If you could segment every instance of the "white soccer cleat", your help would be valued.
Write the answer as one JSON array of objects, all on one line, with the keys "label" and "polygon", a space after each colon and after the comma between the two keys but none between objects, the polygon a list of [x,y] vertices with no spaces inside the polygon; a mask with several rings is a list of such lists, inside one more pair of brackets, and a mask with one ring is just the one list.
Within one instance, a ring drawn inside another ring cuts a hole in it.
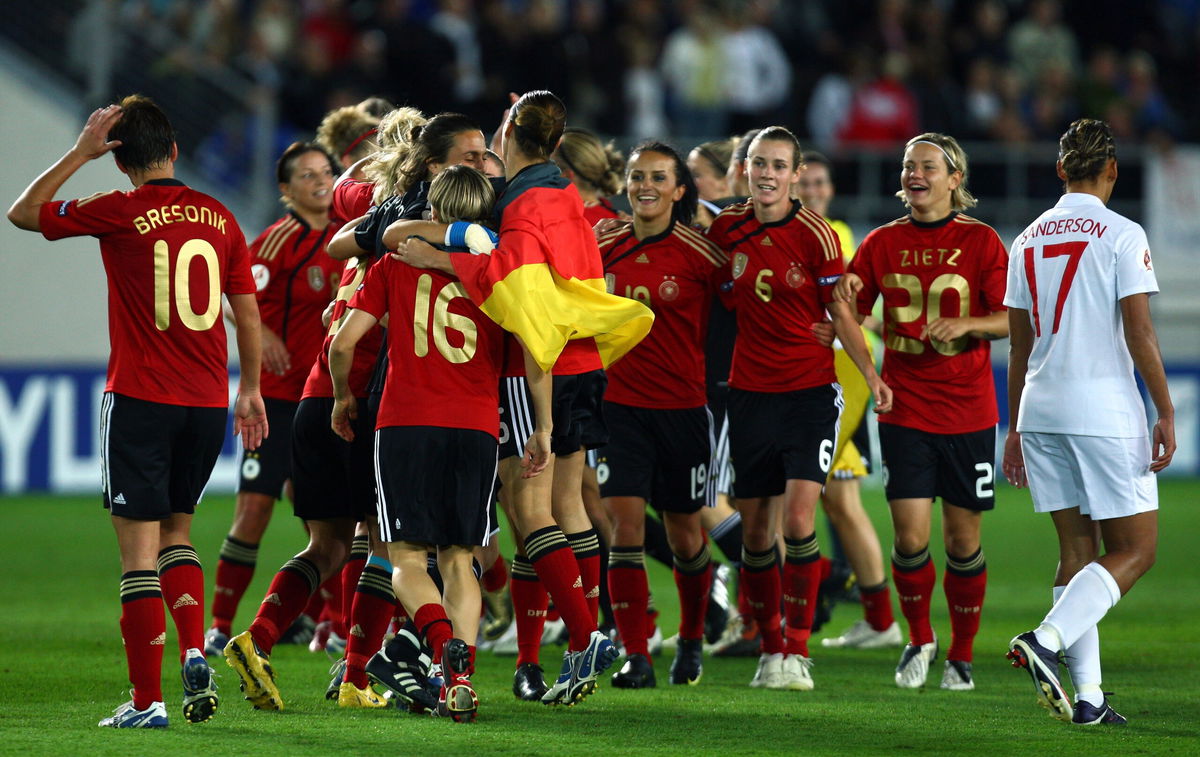
[{"label": "white soccer cleat", "polygon": [[775,688],[798,691],[811,691],[815,686],[811,675],[812,659],[798,654],[789,654],[784,657],[780,678],[780,685],[776,687],[768,685],[767,688]]},{"label": "white soccer cleat", "polygon": [[974,689],[972,664],[964,661],[947,659],[945,663],[944,672],[940,688],[944,690],[959,691],[969,691]]},{"label": "white soccer cleat", "polygon": [[881,631],[876,630],[865,620],[857,621],[838,637],[826,638],[821,641],[822,647],[828,648],[873,649],[889,647],[897,647],[903,645],[903,637],[898,623],[894,622],[888,627]]},{"label": "white soccer cleat", "polygon": [[517,656],[518,650],[517,624],[513,621],[500,637],[494,641],[490,649],[493,654],[500,656]]},{"label": "white soccer cleat", "polygon": [[757,670],[749,685],[753,688],[759,688],[778,689],[783,688],[783,668],[784,656],[781,652],[773,654],[762,654],[759,659]]},{"label": "white soccer cleat", "polygon": [[906,644],[895,672],[896,685],[901,688],[914,689],[924,687],[930,666],[936,659],[938,651],[938,644],[935,636],[933,641],[922,645]]}]

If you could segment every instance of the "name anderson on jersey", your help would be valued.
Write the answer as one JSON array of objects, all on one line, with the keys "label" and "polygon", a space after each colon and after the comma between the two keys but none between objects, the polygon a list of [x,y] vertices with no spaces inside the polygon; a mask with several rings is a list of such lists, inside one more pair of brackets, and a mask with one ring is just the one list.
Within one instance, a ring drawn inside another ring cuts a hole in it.
[{"label": "name anderson on jersey", "polygon": [[1052,220],[1038,223],[1029,229],[1021,238],[1021,243],[1038,236],[1053,235],[1058,235],[1066,233],[1081,233],[1094,235],[1097,239],[1102,238],[1108,227],[1091,218],[1069,218],[1071,219]]}]

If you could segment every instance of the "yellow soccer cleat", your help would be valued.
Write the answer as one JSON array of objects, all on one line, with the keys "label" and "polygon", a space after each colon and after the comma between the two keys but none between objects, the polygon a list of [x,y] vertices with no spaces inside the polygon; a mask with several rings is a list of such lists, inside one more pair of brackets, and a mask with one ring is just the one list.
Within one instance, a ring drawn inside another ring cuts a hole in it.
[{"label": "yellow soccer cleat", "polygon": [[373,690],[370,686],[360,689],[350,682],[343,682],[339,687],[337,700],[339,707],[350,708],[364,708],[375,709],[388,707],[388,702]]},{"label": "yellow soccer cleat", "polygon": [[282,711],[285,707],[275,683],[275,677],[267,656],[260,651],[248,631],[232,638],[223,650],[227,663],[239,676],[241,687],[246,699],[257,709]]}]

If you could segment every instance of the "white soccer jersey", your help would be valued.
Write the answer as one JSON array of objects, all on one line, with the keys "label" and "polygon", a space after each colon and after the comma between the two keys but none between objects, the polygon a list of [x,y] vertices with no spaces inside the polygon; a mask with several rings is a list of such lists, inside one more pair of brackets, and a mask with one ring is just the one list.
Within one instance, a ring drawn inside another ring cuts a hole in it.
[{"label": "white soccer jersey", "polygon": [[1137,293],[1158,293],[1146,236],[1141,226],[1106,208],[1098,197],[1083,193],[1068,193],[1051,209],[1042,214],[1012,243],[1004,305],[1029,311],[1035,336],[1018,417],[1017,431],[1117,437],[1139,437],[1147,435],[1146,409],[1135,382],[1133,362],[1124,340],[1119,300]]}]

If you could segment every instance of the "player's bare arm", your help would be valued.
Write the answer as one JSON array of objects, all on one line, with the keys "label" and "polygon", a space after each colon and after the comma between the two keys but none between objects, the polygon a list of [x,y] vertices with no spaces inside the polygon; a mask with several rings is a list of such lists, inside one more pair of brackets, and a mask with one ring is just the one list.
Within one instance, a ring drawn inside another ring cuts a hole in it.
[{"label": "player's bare arm", "polygon": [[393,257],[406,263],[416,268],[437,270],[452,276],[456,275],[450,258],[450,253],[439,250],[422,239],[414,238],[409,238],[398,244]]},{"label": "player's bare arm", "polygon": [[1011,307],[1007,312],[1010,343],[1008,373],[1009,429],[1006,436],[1002,460],[1002,471],[1006,479],[1019,489],[1028,486],[1020,438],[1017,428],[1018,413],[1025,383],[1029,357],[1032,352],[1034,337],[1029,311]]},{"label": "player's bare arm", "polygon": [[234,433],[241,436],[244,449],[255,450],[269,434],[269,429],[265,406],[260,392],[259,383],[261,364],[261,339],[260,334],[261,322],[255,294],[230,294],[227,299],[235,320],[235,331],[239,354],[240,374],[239,390],[234,409]]},{"label": "player's bare arm", "polygon": [[18,228],[37,232],[41,230],[39,217],[41,206],[53,200],[54,196],[66,181],[80,168],[89,161],[108,153],[121,145],[120,141],[110,141],[106,138],[111,128],[120,118],[123,112],[119,105],[110,105],[92,112],[73,147],[29,185],[9,209],[7,217]]},{"label": "player's bare arm", "polygon": [[533,403],[535,426],[533,432],[525,443],[521,464],[523,469],[522,478],[534,478],[545,470],[552,458],[551,439],[553,427],[552,416],[553,381],[551,373],[543,370],[523,343],[521,343],[526,371],[526,379]]},{"label": "player's bare arm", "polygon": [[826,306],[832,318],[833,329],[840,340],[847,354],[851,358],[866,381],[874,399],[876,413],[887,413],[892,409],[893,399],[893,392],[882,380],[875,370],[874,363],[857,320],[851,312],[850,305],[845,302],[834,302]]},{"label": "player's bare arm", "polygon": [[354,435],[351,421],[357,418],[357,403],[349,385],[349,376],[356,346],[363,336],[378,322],[372,314],[352,308],[331,342],[329,350],[329,362],[334,394],[334,405],[331,416],[331,427],[337,435],[347,441],[353,441]]},{"label": "player's bare arm", "polygon": [[417,236],[427,240],[443,240],[446,234],[447,225],[439,222],[413,219],[401,219],[389,225],[383,234],[382,240],[387,249],[396,249],[398,245],[411,236]]},{"label": "player's bare arm", "polygon": [[922,339],[927,337],[940,342],[947,342],[965,335],[980,339],[995,340],[1008,337],[1009,325],[1007,313],[1002,310],[980,317],[944,317],[930,320],[922,330]]},{"label": "player's bare arm", "polygon": [[355,239],[354,231],[357,227],[366,217],[365,215],[350,221],[337,232],[327,245],[326,251],[329,256],[337,260],[345,260],[360,255],[364,252],[371,252],[371,250],[364,250],[360,247]]},{"label": "player's bare arm", "polygon": [[1148,294],[1140,293],[1121,299],[1120,303],[1126,344],[1138,372],[1142,378],[1156,410],[1157,419],[1153,427],[1151,472],[1160,472],[1169,465],[1176,449],[1173,404],[1170,397],[1157,336],[1151,319]]}]

